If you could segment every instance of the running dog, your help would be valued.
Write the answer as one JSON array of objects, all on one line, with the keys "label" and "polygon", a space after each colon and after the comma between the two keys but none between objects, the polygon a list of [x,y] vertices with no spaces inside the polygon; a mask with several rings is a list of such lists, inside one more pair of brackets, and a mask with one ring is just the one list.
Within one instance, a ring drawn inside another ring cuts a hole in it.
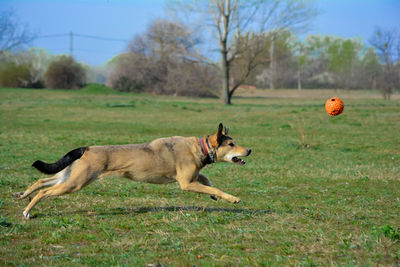
[{"label": "running dog", "polygon": [[227,135],[229,129],[220,124],[216,133],[199,139],[195,137],[183,137],[177,136],[166,138],[160,138],[145,144],[137,144],[81,147],[71,151],[58,161],[51,164],[40,161],[35,161],[32,166],[46,174],[55,174],[53,177],[39,180],[31,186],[25,192],[15,193],[15,197],[22,199],[27,197],[37,190],[46,187],[50,187],[41,190],[31,201],[22,213],[25,218],[29,220],[31,209],[44,198],[61,195],[78,191],[100,177],[115,175],[124,177],[134,181],[161,184],[177,182],[182,190],[208,194],[215,200],[221,198],[233,203],[239,203],[240,199],[213,187],[207,177],[199,173],[202,168],[209,164],[217,162],[229,162],[244,166],[245,161],[238,157],[250,156],[251,149],[237,145],[232,138]]}]

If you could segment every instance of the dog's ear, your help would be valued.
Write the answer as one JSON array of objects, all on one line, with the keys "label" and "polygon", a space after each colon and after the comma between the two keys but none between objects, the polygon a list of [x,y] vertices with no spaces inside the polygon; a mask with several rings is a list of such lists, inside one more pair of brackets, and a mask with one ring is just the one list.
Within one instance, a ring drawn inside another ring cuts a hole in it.
[{"label": "dog's ear", "polygon": [[222,136],[224,135],[224,131],[223,130],[224,128],[222,123],[220,123],[218,129],[216,136],[217,136],[217,143],[220,144],[221,144],[222,140]]},{"label": "dog's ear", "polygon": [[225,126],[224,128],[223,135],[228,135],[229,129],[229,128]]},{"label": "dog's ear", "polygon": [[210,136],[209,135],[209,139],[211,146],[216,147],[220,144],[222,140],[221,141],[223,134],[223,127],[222,123],[220,123],[218,129],[216,133]]},{"label": "dog's ear", "polygon": [[217,137],[219,137],[223,135],[224,134],[223,129],[224,128],[222,123],[220,123],[217,131]]}]

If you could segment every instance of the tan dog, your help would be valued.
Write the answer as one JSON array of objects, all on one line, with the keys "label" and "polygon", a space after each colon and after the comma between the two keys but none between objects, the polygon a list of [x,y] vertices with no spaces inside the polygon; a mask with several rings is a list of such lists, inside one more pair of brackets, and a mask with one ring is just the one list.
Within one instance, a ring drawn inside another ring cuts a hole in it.
[{"label": "tan dog", "polygon": [[249,156],[251,150],[237,145],[228,135],[228,129],[219,124],[217,133],[200,139],[193,137],[183,137],[177,136],[166,138],[161,138],[145,144],[134,144],[114,146],[94,146],[79,148],[71,151],[56,163],[48,164],[41,161],[36,161],[32,165],[40,171],[49,174],[55,174],[53,177],[39,180],[24,192],[15,194],[15,196],[22,199],[27,197],[35,191],[44,187],[52,186],[46,189],[40,190],[25,209],[22,215],[29,220],[31,210],[38,202],[44,198],[78,191],[98,178],[111,175],[118,175],[135,181],[159,184],[178,182],[182,190],[208,194],[214,199],[221,198],[233,203],[239,203],[240,199],[211,186],[210,181],[203,175],[198,172],[208,164],[216,162],[230,162],[242,165],[246,163],[237,157]]}]

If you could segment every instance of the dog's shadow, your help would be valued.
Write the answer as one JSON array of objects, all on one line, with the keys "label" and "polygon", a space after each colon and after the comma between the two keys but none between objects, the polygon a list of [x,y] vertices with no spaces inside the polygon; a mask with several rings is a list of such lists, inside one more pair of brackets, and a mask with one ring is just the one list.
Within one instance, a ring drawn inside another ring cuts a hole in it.
[{"label": "dog's shadow", "polygon": [[50,217],[56,215],[62,216],[63,215],[83,214],[86,216],[109,216],[126,215],[130,215],[134,216],[140,214],[150,213],[167,212],[182,212],[186,211],[195,212],[202,212],[211,213],[215,212],[222,213],[232,213],[248,215],[261,215],[275,213],[276,211],[269,209],[252,209],[230,208],[205,207],[195,206],[167,206],[159,207],[145,207],[131,208],[121,207],[113,208],[106,210],[90,211],[86,210],[82,210],[67,212],[59,212],[44,214],[38,214],[34,217],[40,218],[41,217]]}]

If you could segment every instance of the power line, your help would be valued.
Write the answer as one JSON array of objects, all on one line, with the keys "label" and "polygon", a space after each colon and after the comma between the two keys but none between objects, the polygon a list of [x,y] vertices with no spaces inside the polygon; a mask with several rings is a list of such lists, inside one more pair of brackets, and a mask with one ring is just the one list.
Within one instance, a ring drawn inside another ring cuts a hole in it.
[{"label": "power line", "polygon": [[38,36],[37,35],[36,39],[49,38],[63,37],[70,36],[71,34],[78,37],[85,38],[101,40],[108,41],[123,42],[127,42],[130,40],[123,39],[106,37],[102,36],[97,36],[84,34],[74,33],[70,32],[72,33],[66,33],[54,34]]},{"label": "power line", "polygon": [[[119,42],[125,43],[129,41],[129,40],[117,38],[113,38],[101,36],[82,34],[70,32],[71,33],[60,33],[37,36],[36,39],[53,38],[65,37],[69,37],[69,52],[72,57],[74,50],[77,51],[82,51],[100,54],[104,54],[108,53],[104,51],[92,51],[84,49],[78,49],[74,48],[74,37],[92,39],[104,41]],[[111,52],[108,54],[112,54]]]},{"label": "power line", "polygon": [[62,37],[70,35],[68,34],[50,34],[52,35],[47,35],[37,36],[35,39],[49,38]]},{"label": "power line", "polygon": [[113,54],[120,53],[120,51],[116,52],[118,51],[108,51],[100,50],[96,50],[81,48],[74,48],[74,51],[78,51],[91,53],[98,54],[110,55]]},{"label": "power line", "polygon": [[128,42],[129,40],[122,39],[112,38],[97,36],[88,35],[80,34],[73,34],[76,36],[86,38],[102,40],[109,41],[124,42]]}]

